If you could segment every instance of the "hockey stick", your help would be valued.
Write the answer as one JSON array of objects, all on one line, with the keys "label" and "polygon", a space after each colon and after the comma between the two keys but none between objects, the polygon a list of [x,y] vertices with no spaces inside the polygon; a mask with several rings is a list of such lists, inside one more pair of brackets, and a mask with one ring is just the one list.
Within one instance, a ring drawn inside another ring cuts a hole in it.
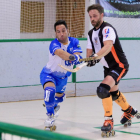
[{"label": "hockey stick", "polygon": [[96,60],[98,58],[96,57],[89,57],[87,58],[79,59],[79,62],[85,61]]},{"label": "hockey stick", "polygon": [[70,72],[74,72],[73,73],[78,71],[89,63],[85,62],[83,63],[77,67],[73,69],[69,69],[59,64],[58,65],[62,68]]},{"label": "hockey stick", "polygon": [[[59,64],[58,65],[62,68],[70,72],[74,72],[73,73],[78,71],[85,66],[87,66],[88,62],[85,62],[83,63],[77,67],[73,69],[69,69]],[[96,54],[94,54],[94,57],[90,57],[81,59],[79,59],[79,62],[86,61],[94,60],[99,59],[97,57],[99,56]]]}]

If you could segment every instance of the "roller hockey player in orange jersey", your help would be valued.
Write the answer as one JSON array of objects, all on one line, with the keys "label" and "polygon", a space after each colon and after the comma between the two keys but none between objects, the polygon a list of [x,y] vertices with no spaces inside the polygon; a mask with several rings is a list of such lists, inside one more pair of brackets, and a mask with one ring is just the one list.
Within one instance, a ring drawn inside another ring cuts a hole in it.
[{"label": "roller hockey player in orange jersey", "polygon": [[104,68],[104,79],[101,83],[97,88],[97,93],[98,97],[102,99],[103,109],[104,107],[105,115],[104,113],[105,120],[102,127],[101,128],[102,134],[100,134],[104,137],[105,136],[109,137],[110,135],[114,136],[115,135],[115,131],[113,129],[113,122],[114,124],[112,113],[112,101],[114,101],[121,107],[123,112],[124,112],[123,117],[120,122],[125,126],[130,125],[131,125],[131,119],[135,116],[140,119],[140,115],[137,110],[130,106],[126,99],[124,95],[120,92],[118,87],[120,79],[124,77],[128,71],[129,65],[125,55],[122,49],[117,33],[115,29],[112,25],[108,23],[103,21],[104,11],[103,7],[101,5],[97,4],[92,4],[94,5],[89,6],[87,10],[88,13],[90,18],[91,24],[95,27],[89,31],[88,34],[87,55],[87,57],[91,57],[95,58],[94,62],[93,60],[88,61],[88,67],[94,66],[99,61],[103,64]]}]

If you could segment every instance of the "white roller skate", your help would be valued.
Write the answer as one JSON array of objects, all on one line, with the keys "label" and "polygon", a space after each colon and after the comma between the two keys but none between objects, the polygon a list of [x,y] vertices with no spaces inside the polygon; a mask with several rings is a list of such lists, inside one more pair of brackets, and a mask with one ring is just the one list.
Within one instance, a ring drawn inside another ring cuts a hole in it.
[{"label": "white roller skate", "polygon": [[60,109],[60,105],[56,105],[58,106],[54,107],[54,114],[55,112],[54,116],[57,118],[59,114],[58,110]]},{"label": "white roller skate", "polygon": [[138,119],[140,119],[140,113],[137,113],[139,112],[135,109],[133,109],[130,105],[129,108],[126,110],[121,110],[125,113],[123,113],[122,118],[120,122],[122,123],[120,124],[124,124],[124,127],[131,126],[132,122],[132,118],[135,117]]},{"label": "white roller skate", "polygon": [[113,118],[111,117],[105,117],[105,121],[102,127],[101,128],[102,133],[101,134],[102,137],[110,137],[111,135],[114,136],[115,135],[115,131],[113,129]]},{"label": "white roller skate", "polygon": [[44,122],[45,128],[45,130],[55,131],[56,130],[55,121],[55,116],[52,114],[53,115],[47,114],[47,118],[48,117],[46,121]]}]

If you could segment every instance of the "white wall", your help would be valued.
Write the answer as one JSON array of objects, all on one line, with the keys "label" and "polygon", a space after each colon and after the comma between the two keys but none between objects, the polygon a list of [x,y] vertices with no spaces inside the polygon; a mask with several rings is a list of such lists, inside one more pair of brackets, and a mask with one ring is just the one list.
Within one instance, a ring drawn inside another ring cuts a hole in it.
[{"label": "white wall", "polygon": [[[45,41],[43,42],[10,42],[0,43],[0,98],[0,102],[11,101],[24,100],[39,99],[43,99],[43,91],[42,86],[35,86],[40,85],[40,81],[39,76],[41,70],[46,64],[48,60],[48,52],[50,41]],[[76,73],[76,79],[78,83],[69,83],[67,87],[66,94],[69,96],[79,96],[88,95],[92,95],[96,94],[96,89],[99,84],[98,79],[99,81],[103,80],[103,69],[101,64],[97,64],[96,66],[91,68],[85,67]],[[140,50],[139,43],[140,45],[140,40],[121,40],[122,45],[130,66],[129,72],[127,74],[123,79],[128,79],[123,81],[121,81],[120,84],[121,91],[126,92],[136,91],[140,91],[140,87],[139,85],[140,79],[132,80],[128,80],[131,78],[140,78],[140,71],[139,73],[140,68],[139,64],[140,56],[139,54]],[[87,41],[80,41],[81,46],[83,50],[82,56],[85,57],[86,47]],[[68,83],[72,81],[72,77],[69,77]],[[86,82],[88,81],[94,81],[92,82]]]},{"label": "white wall", "polygon": [[19,39],[20,37],[20,9],[21,1],[19,0],[2,0],[0,3],[0,39]]},{"label": "white wall", "polygon": [[46,64],[48,60],[48,50],[50,42],[51,41],[45,42],[26,42],[0,43],[0,67],[1,74],[0,72],[0,87],[14,86],[31,85],[40,84],[39,75],[42,69]]}]

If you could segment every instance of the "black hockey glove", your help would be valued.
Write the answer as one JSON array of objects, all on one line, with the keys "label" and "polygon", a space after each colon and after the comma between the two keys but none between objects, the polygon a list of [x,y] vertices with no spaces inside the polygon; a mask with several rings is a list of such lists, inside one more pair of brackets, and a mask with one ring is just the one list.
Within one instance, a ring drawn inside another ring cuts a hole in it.
[{"label": "black hockey glove", "polygon": [[[87,67],[91,67],[95,65],[97,63],[99,63],[100,59],[96,59],[98,60],[92,60],[88,61]],[[94,54],[93,54],[89,57],[94,57]]]}]

